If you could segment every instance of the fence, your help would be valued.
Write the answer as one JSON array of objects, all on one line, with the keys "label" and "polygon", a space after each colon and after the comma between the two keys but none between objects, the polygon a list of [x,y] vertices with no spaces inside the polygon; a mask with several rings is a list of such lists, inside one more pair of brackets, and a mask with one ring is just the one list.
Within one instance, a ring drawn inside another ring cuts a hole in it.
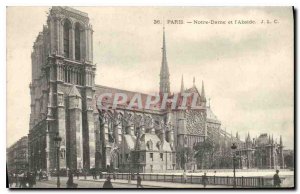
[{"label": "fence", "polygon": [[[176,175],[160,174],[140,173],[142,180],[147,181],[154,181],[163,182],[178,183],[199,184],[203,184],[203,176],[191,175],[186,175],[186,180],[185,180],[183,175]],[[236,177],[236,186],[239,187],[255,187],[260,188],[266,186],[265,183],[265,179],[262,177]],[[207,185],[220,185],[233,186],[234,181],[234,177],[224,176],[206,176],[207,180]],[[136,174],[132,175],[131,175],[128,173],[115,173],[116,179],[128,180],[129,176],[130,175],[132,180],[136,179]],[[113,173],[104,173],[102,178],[107,178],[109,175],[112,179],[113,177]]]}]

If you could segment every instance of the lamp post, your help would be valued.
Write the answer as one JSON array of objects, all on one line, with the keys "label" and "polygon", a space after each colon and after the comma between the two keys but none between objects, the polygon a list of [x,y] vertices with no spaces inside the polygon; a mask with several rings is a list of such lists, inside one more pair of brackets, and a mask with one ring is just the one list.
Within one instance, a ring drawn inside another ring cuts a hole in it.
[{"label": "lamp post", "polygon": [[131,175],[132,171],[131,166],[132,161],[131,160],[131,153],[128,154],[129,168],[129,174],[128,172],[129,176],[128,179],[128,183],[131,183]]},{"label": "lamp post", "polygon": [[57,156],[57,188],[60,188],[60,174],[59,176],[60,168],[60,153],[59,155],[60,149],[60,144],[62,139],[59,135],[59,134],[58,132],[54,138],[54,141],[56,149],[57,149],[57,154],[56,152]]},{"label": "lamp post", "polygon": [[39,156],[38,163],[38,168],[41,172],[42,167],[41,162],[42,164],[41,154],[41,150],[38,150],[38,158]]},{"label": "lamp post", "polygon": [[236,179],[235,170],[236,156],[235,150],[237,147],[235,143],[233,143],[231,147],[231,148],[233,151],[233,188],[236,188]]}]

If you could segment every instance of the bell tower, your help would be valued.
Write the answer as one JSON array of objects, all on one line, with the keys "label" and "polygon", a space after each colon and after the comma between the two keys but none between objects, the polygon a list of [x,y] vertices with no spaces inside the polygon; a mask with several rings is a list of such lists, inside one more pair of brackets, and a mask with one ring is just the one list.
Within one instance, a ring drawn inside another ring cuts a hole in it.
[{"label": "bell tower", "polygon": [[[45,157],[46,165],[41,167],[48,171],[56,168],[56,150],[53,139],[57,132],[62,139],[60,149],[59,159],[61,168],[73,170],[80,169],[87,169],[95,167],[95,135],[94,118],[92,104],[92,98],[94,94],[94,81],[96,68],[93,62],[93,49],[92,45],[93,37],[93,31],[89,19],[88,14],[69,7],[52,7],[49,11],[47,20],[47,24],[40,33],[34,45],[34,50],[32,54],[32,74],[33,80],[30,85],[32,100],[30,121],[29,146],[33,151],[32,156],[36,152]],[[37,143],[45,146],[39,150],[35,150]],[[41,133],[41,140],[36,140],[36,133]],[[34,159],[32,159],[32,169],[36,169]]]},{"label": "bell tower", "polygon": [[[50,83],[50,87],[53,92],[51,96],[53,104],[49,107],[58,107],[52,111],[57,113],[54,118],[59,133],[65,140],[65,145],[61,146],[67,150],[66,162],[65,166],[70,169],[75,168],[80,169],[84,168],[86,169],[95,167],[95,143],[94,120],[92,105],[92,98],[94,94],[94,82],[96,66],[93,63],[93,46],[92,48],[93,32],[92,27],[89,21],[88,14],[69,7],[53,7],[50,11],[47,23],[50,29],[50,44],[51,52],[49,58],[49,70],[53,77]],[[81,107],[76,109],[79,116],[74,116],[69,94],[73,91],[79,91],[77,96],[81,96],[76,100],[80,100]],[[74,158],[78,161],[76,165],[71,165]],[[65,103],[59,103],[63,100]],[[58,105],[63,104],[63,106]]]}]

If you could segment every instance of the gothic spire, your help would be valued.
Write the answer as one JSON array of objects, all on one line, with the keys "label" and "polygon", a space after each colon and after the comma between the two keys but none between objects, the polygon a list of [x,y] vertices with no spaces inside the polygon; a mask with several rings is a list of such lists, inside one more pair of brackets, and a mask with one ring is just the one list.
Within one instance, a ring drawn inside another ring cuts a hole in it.
[{"label": "gothic spire", "polygon": [[206,102],[205,92],[203,79],[202,81],[202,86],[201,95],[202,101],[205,101]]},{"label": "gothic spire", "polygon": [[195,77],[193,77],[193,87],[195,87]]},{"label": "gothic spire", "polygon": [[162,62],[160,74],[160,93],[169,93],[170,95],[170,89],[169,72],[167,60],[166,51],[165,28],[163,25],[163,27],[163,39],[162,56]]},{"label": "gothic spire", "polygon": [[181,83],[181,87],[180,92],[183,93],[184,93],[184,85],[183,74],[182,76]]},{"label": "gothic spire", "polygon": [[247,142],[251,141],[250,135],[248,131],[248,133],[246,139],[246,141],[249,141]]}]

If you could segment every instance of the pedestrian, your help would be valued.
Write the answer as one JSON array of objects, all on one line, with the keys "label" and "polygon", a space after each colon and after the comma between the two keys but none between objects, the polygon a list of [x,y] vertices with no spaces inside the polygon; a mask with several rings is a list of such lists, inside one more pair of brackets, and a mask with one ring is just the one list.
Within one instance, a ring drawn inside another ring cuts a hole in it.
[{"label": "pedestrian", "polygon": [[19,186],[20,182],[19,178],[18,173],[15,174],[16,184],[16,188]]},{"label": "pedestrian", "polygon": [[94,180],[96,180],[97,179],[95,169],[93,167],[92,171],[92,175]]},{"label": "pedestrian", "polygon": [[73,188],[74,185],[72,172],[69,172],[67,183],[67,188]]},{"label": "pedestrian", "polygon": [[97,180],[98,179],[97,175],[98,177],[98,170],[96,168],[94,172],[95,172],[95,179]]},{"label": "pedestrian", "polygon": [[207,178],[206,173],[204,173],[204,175],[202,177],[202,182],[205,189],[208,182],[208,176]]},{"label": "pedestrian", "polygon": [[31,188],[33,187],[33,182],[32,177],[30,172],[28,170],[26,177],[26,179],[25,179],[28,184],[28,187]]},{"label": "pedestrian", "polygon": [[140,175],[138,173],[137,180],[137,188],[143,188],[142,183],[142,179]]},{"label": "pedestrian", "polygon": [[41,170],[39,172],[39,181],[41,181],[42,180],[43,174]]},{"label": "pedestrian", "polygon": [[113,172],[113,179],[116,180],[116,174],[117,173]]},{"label": "pedestrian", "polygon": [[103,174],[101,170],[99,174],[99,179],[102,179],[103,178]]},{"label": "pedestrian", "polygon": [[87,171],[85,170],[83,171],[84,175],[84,179],[86,180],[87,176]]},{"label": "pedestrian", "polygon": [[276,173],[273,177],[273,181],[274,187],[280,187],[281,181],[280,177],[279,176],[279,170],[276,170]]},{"label": "pedestrian", "polygon": [[33,186],[36,185],[36,177],[34,173],[32,172],[31,174],[32,178],[32,182]]},{"label": "pedestrian", "polygon": [[111,179],[109,175],[103,185],[103,188],[113,188],[111,181]]},{"label": "pedestrian", "polygon": [[35,180],[36,180],[38,175],[37,171],[34,171]]},{"label": "pedestrian", "polygon": [[184,170],[183,175],[184,183],[188,182],[187,181],[187,176],[185,171]]},{"label": "pedestrian", "polygon": [[27,188],[28,185],[29,187],[27,180],[26,172],[24,172],[20,177],[20,183],[19,188]]},{"label": "pedestrian", "polygon": [[131,178],[132,176],[129,172],[128,175],[128,182],[130,185],[131,182]]},{"label": "pedestrian", "polygon": [[9,182],[9,187],[11,188],[13,184],[13,174],[11,173],[8,174]]},{"label": "pedestrian", "polygon": [[76,174],[78,180],[79,178],[79,170],[76,170]]}]

